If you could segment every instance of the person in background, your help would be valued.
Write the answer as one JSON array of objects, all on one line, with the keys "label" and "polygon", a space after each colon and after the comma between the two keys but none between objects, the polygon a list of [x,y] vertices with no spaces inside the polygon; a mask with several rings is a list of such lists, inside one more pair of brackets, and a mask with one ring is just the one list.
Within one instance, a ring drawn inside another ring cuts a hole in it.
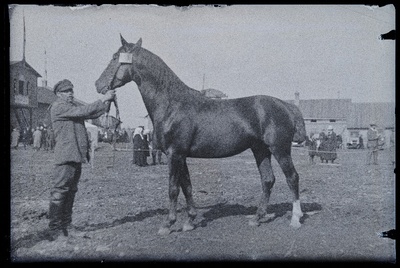
[{"label": "person in background", "polygon": [[325,160],[327,164],[329,162],[327,161],[331,161],[333,163],[335,162],[334,161],[337,157],[336,148],[337,150],[337,141],[336,134],[333,130],[333,126],[328,126],[327,133],[321,142],[320,149],[319,147],[320,152],[319,153],[322,164]]},{"label": "person in background", "polygon": [[149,165],[148,164],[147,161],[147,157],[151,156],[150,155],[149,140],[150,130],[148,129],[144,129],[143,132],[143,138],[144,144],[143,148],[144,152],[144,157],[143,161],[145,166]]},{"label": "person in background", "polygon": [[42,133],[43,132],[41,132],[39,127],[36,127],[36,129],[33,133],[33,146],[34,150],[39,151],[41,147]]},{"label": "person in background", "polygon": [[36,129],[35,128],[31,128],[30,139],[30,144],[33,148],[34,137],[33,139],[33,133],[34,133]]},{"label": "person in background", "polygon": [[361,134],[359,137],[359,149],[364,149],[364,144],[363,137]]},{"label": "person in background", "polygon": [[315,156],[318,156],[317,147],[317,135],[314,135],[314,133],[310,133],[309,138],[307,135],[306,140],[306,146],[308,146],[309,154],[309,163],[311,164],[315,164],[314,159]]},{"label": "person in background", "polygon": [[146,166],[147,162],[143,161],[146,159],[144,148],[145,150],[145,143],[143,135],[143,129],[142,127],[138,127],[137,129],[136,127],[133,137],[133,163],[141,167]]},{"label": "person in background", "polygon": [[157,148],[157,146],[156,142],[153,137],[153,131],[150,131],[149,136],[148,134],[149,140],[149,147],[151,151],[152,161],[152,165],[155,165],[160,164],[158,165],[164,164],[162,161],[162,151]]},{"label": "person in background", "polygon": [[41,139],[41,144],[43,148],[43,150],[47,151],[48,150],[47,141],[47,129],[44,125],[44,127],[41,127],[42,134]]},{"label": "person in background", "polygon": [[366,160],[367,165],[371,165],[371,158],[373,158],[373,163],[374,165],[378,165],[378,158],[379,144],[378,144],[380,137],[376,128],[376,123],[372,122],[371,124],[370,122],[370,127],[367,132],[367,146],[368,150],[367,155],[367,162]]},{"label": "person in background", "polygon": [[52,128],[50,127],[47,131],[46,144],[47,142],[47,149],[51,151],[52,153],[54,150],[54,142],[55,144],[54,137],[54,132]]},{"label": "person in background", "polygon": [[26,148],[26,147],[30,145],[31,133],[30,128],[28,127],[26,128],[24,128],[22,134],[22,140],[24,147],[25,150]]},{"label": "person in background", "polygon": [[20,136],[20,132],[18,128],[14,128],[11,134],[11,148],[16,149],[18,149],[19,142]]},{"label": "person in background", "polygon": [[71,225],[73,208],[74,201],[82,171],[82,163],[87,162],[89,156],[87,131],[85,127],[84,120],[97,118],[106,112],[109,103],[115,96],[115,91],[111,90],[107,91],[102,98],[90,104],[84,105],[77,105],[74,101],[74,96],[73,85],[69,80],[65,79],[54,85],[54,92],[57,97],[56,101],[52,103],[50,110],[51,119],[55,137],[53,180],[53,184],[50,191],[50,198],[48,214],[49,223],[49,227],[46,238],[50,241],[54,241],[61,236],[68,236],[68,229]]}]

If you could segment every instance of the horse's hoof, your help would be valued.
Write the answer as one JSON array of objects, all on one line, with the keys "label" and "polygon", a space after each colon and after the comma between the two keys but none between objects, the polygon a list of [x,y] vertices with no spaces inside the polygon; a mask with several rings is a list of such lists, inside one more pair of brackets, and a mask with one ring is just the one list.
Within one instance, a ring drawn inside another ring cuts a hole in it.
[{"label": "horse's hoof", "polygon": [[169,228],[165,227],[161,227],[158,231],[158,234],[161,235],[166,235],[170,234],[171,230]]},{"label": "horse's hoof", "polygon": [[184,232],[193,230],[195,228],[193,224],[188,223],[184,223],[182,231],[183,230]]},{"label": "horse's hoof", "polygon": [[258,220],[254,219],[250,219],[248,224],[251,226],[256,226],[256,227],[260,225],[260,222]]}]

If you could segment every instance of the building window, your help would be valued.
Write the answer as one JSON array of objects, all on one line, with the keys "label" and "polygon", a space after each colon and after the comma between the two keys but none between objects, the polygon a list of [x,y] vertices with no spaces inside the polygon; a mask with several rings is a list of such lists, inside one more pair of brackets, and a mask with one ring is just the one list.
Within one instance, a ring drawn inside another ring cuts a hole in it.
[{"label": "building window", "polygon": [[29,94],[29,90],[30,84],[31,83],[27,82],[25,94],[24,95],[28,96]]},{"label": "building window", "polygon": [[317,120],[316,119],[312,119],[309,121],[313,122],[317,122]]},{"label": "building window", "polygon": [[332,122],[336,122],[336,120],[335,119],[331,119],[328,121]]},{"label": "building window", "polygon": [[24,94],[24,81],[20,80],[19,83],[19,94],[22,95]]}]

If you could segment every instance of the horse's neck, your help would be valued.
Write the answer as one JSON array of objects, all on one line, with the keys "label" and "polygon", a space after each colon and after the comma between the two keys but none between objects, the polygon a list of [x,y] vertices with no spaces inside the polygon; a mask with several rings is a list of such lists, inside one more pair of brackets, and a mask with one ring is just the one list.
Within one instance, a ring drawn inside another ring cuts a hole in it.
[{"label": "horse's neck", "polygon": [[141,81],[138,87],[142,96],[145,105],[151,119],[153,120],[156,113],[167,114],[170,107],[179,102],[186,101],[191,101],[202,97],[201,93],[189,87],[179,79],[177,75],[157,56],[148,51],[144,51],[145,55],[143,57],[141,62],[142,68],[140,72]]}]

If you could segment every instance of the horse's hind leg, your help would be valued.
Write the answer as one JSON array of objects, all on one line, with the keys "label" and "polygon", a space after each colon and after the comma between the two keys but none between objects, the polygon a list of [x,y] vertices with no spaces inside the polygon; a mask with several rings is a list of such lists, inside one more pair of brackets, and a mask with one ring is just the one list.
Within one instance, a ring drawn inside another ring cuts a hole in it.
[{"label": "horse's hind leg", "polygon": [[181,176],[180,177],[180,185],[181,187],[187,203],[187,208],[188,220],[184,223],[183,227],[183,231],[187,231],[195,229],[194,228],[193,222],[197,214],[195,207],[195,204],[193,198],[192,191],[192,187],[190,179],[189,171],[187,166],[186,159],[185,159],[183,167]]},{"label": "horse's hind leg", "polygon": [[160,228],[158,234],[162,235],[166,235],[170,233],[170,227],[176,222],[177,216],[177,203],[179,192],[179,180],[180,174],[183,168],[184,161],[184,157],[170,153],[168,156],[169,172],[169,212],[168,216],[166,220]]},{"label": "horse's hind leg", "polygon": [[258,209],[254,218],[250,220],[249,224],[253,226],[259,226],[259,220],[266,215],[267,211],[267,207],[269,200],[272,188],[275,182],[275,176],[274,176],[271,164],[271,152],[265,144],[260,144],[253,147],[252,150],[255,157],[258,168],[260,173],[263,193],[262,193]]},{"label": "horse's hind leg", "polygon": [[288,185],[293,195],[293,202],[292,217],[290,225],[295,228],[299,228],[301,226],[300,219],[303,215],[300,204],[299,195],[299,176],[294,166],[290,153],[290,147],[289,149],[289,153],[282,153],[282,151],[279,153],[273,153],[280,166],[286,178]]}]

